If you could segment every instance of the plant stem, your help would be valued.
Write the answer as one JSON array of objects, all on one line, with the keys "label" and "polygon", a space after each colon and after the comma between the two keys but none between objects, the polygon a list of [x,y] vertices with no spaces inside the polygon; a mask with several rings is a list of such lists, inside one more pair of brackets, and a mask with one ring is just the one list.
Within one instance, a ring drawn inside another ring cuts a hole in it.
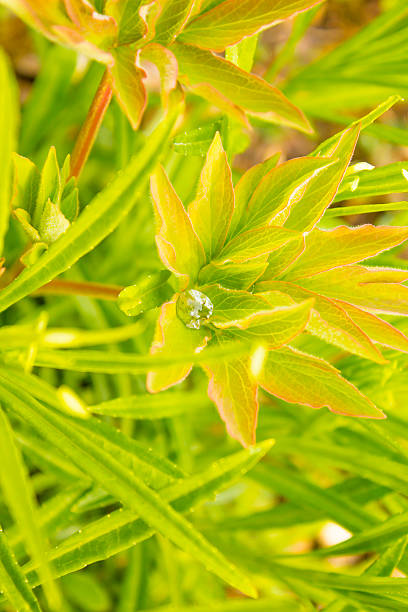
[{"label": "plant stem", "polygon": [[107,285],[91,282],[72,281],[60,279],[55,279],[46,284],[32,294],[36,296],[51,295],[77,295],[90,297],[107,300],[115,301],[123,288],[124,287],[113,285]]},{"label": "plant stem", "polygon": [[105,71],[94,97],[85,120],[78,135],[71,157],[71,176],[78,178],[87,160],[95,140],[101,124],[112,97],[112,89],[110,77],[108,71]]}]

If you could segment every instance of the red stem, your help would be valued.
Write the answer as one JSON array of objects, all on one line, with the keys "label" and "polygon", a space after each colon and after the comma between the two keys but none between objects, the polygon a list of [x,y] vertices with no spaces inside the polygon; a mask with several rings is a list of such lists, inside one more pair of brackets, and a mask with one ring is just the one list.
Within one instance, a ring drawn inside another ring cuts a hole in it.
[{"label": "red stem", "polygon": [[116,300],[123,287],[114,285],[107,285],[90,282],[80,282],[61,279],[54,279],[37,290],[32,295],[78,295],[107,300]]},{"label": "red stem", "polygon": [[109,73],[105,71],[90,107],[86,118],[78,135],[71,157],[71,176],[78,178],[88,158],[103,119],[112,97],[112,88]]}]

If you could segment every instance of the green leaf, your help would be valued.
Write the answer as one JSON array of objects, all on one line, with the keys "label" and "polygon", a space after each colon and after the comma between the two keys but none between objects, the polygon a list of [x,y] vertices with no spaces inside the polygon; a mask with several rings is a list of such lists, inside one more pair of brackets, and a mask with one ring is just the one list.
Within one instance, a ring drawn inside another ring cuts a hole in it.
[{"label": "green leaf", "polygon": [[215,284],[205,286],[200,289],[208,296],[212,303],[214,308],[210,323],[218,328],[227,328],[245,319],[255,313],[262,312],[272,308],[271,304],[264,298],[242,290],[238,290],[226,289],[219,285]]},{"label": "green leaf", "polygon": [[396,162],[385,166],[353,172],[346,176],[335,199],[336,202],[346,200],[365,197],[375,197],[381,195],[395,193],[402,193],[408,191],[408,162]]},{"label": "green leaf", "polygon": [[183,29],[190,16],[193,9],[195,0],[166,0],[157,20],[155,24],[155,36],[154,41],[164,45],[168,45],[174,41],[174,40]]},{"label": "green leaf", "polygon": [[281,276],[290,266],[303,252],[305,248],[305,239],[304,235],[298,233],[298,237],[277,249],[268,256],[268,265],[262,277],[262,280],[270,280]]},{"label": "green leaf", "polygon": [[229,361],[225,363],[220,362],[202,365],[209,377],[208,394],[210,398],[216,405],[221,417],[226,424],[227,430],[230,436],[236,439],[245,447],[255,444],[255,438],[258,410],[258,402],[257,383],[250,369],[250,360],[248,357]]},{"label": "green leaf", "polygon": [[296,107],[278,90],[260,78],[239,68],[232,63],[215,55],[209,51],[200,49],[196,47],[175,42],[171,48],[178,60],[180,73],[186,77],[186,83],[193,86],[202,85],[209,85],[228,100],[247,111],[251,114],[269,121],[298,129],[307,133],[312,131],[308,122],[301,111]]},{"label": "green leaf", "polygon": [[348,264],[356,263],[400,244],[408,238],[408,229],[403,227],[376,227],[371,224],[350,228],[346,226],[341,226],[328,231],[315,228],[312,232],[307,235],[305,240],[306,244],[305,250],[292,266],[284,273],[284,278],[291,280],[307,277]]},{"label": "green leaf", "polygon": [[163,392],[157,395],[142,394],[119,398],[103,402],[89,407],[89,410],[93,413],[110,416],[152,420],[173,417],[177,415],[188,413],[204,408],[209,405],[208,400],[204,398],[202,393],[180,392],[163,393]]},{"label": "green leaf", "polygon": [[247,353],[248,345],[241,342],[233,342],[221,347],[207,348],[204,354],[200,352],[188,353],[184,350],[176,354],[137,355],[116,351],[107,352],[96,350],[55,350],[38,348],[34,364],[46,367],[84,372],[107,373],[116,374],[120,373],[141,374],[153,370],[166,369],[170,366],[184,364],[194,364],[221,359],[229,359]]},{"label": "green leaf", "polygon": [[199,237],[209,262],[217,255],[224,245],[234,208],[234,193],[231,173],[226,154],[223,148],[219,132],[217,132],[208,152],[200,178],[197,194],[188,208],[188,213],[195,231]]},{"label": "green leaf", "polygon": [[139,190],[146,184],[147,176],[154,166],[160,155],[176,118],[176,109],[158,127],[154,133],[150,135],[148,141],[135,156],[124,171],[120,174],[88,204],[78,219],[48,250],[32,267],[24,271],[0,293],[0,312],[51,280],[67,269],[93,248],[115,229],[122,219],[134,206],[139,196]]},{"label": "green leaf", "polygon": [[[163,304],[156,326],[155,335],[151,349],[151,354],[171,357],[172,355],[185,352],[194,353],[201,351],[206,345],[211,335],[210,330],[198,329],[189,329],[178,317],[176,311],[176,297],[170,302]],[[156,371],[149,372],[147,379],[147,387],[150,392],[155,393],[166,389],[182,381],[189,375],[193,364],[188,362],[183,364],[178,364]]]},{"label": "green leaf", "polygon": [[151,43],[143,47],[140,52],[140,60],[143,65],[144,60],[154,64],[159,71],[161,83],[161,98],[164,107],[168,106],[170,92],[177,87],[178,68],[177,61],[173,53],[168,49],[159,44]]},{"label": "green leaf", "polygon": [[40,178],[38,188],[37,199],[32,211],[30,211],[33,226],[37,228],[39,227],[42,217],[44,209],[48,200],[52,202],[58,203],[58,201],[61,189],[61,180],[60,171],[56,154],[56,150],[53,145],[49,150],[46,160],[40,174]]},{"label": "green leaf", "polygon": [[380,524],[364,530],[363,532],[351,537],[345,541],[335,545],[321,549],[315,553],[319,556],[326,557],[345,555],[359,554],[372,551],[379,551],[394,543],[406,534],[408,523],[408,513],[404,512],[381,522]]},{"label": "green leaf", "polygon": [[127,316],[136,316],[148,310],[156,307],[169,300],[173,293],[171,286],[167,282],[171,275],[169,271],[163,270],[154,274],[145,276],[137,284],[129,286],[122,290],[118,297],[118,306]]},{"label": "green leaf", "polygon": [[263,255],[267,255],[285,245],[293,240],[299,239],[299,234],[288,229],[269,225],[269,226],[259,228],[247,231],[240,234],[227,243],[213,262],[215,265],[222,265],[228,263],[242,263],[254,259]]},{"label": "green leaf", "polygon": [[347,206],[333,207],[326,210],[325,214],[325,218],[340,217],[351,215],[358,215],[376,212],[387,212],[408,210],[408,202],[403,201],[399,202],[376,204],[365,204],[353,206]]},{"label": "green leaf", "polygon": [[382,345],[404,352],[408,352],[408,339],[405,334],[389,323],[372,314],[345,302],[341,301],[335,301],[350,317],[360,329],[374,341]]},{"label": "green leaf", "polygon": [[112,86],[118,101],[123,111],[128,118],[133,128],[137,129],[139,125],[147,103],[147,96],[143,81],[146,75],[144,70],[138,66],[139,53],[125,46],[113,49],[114,65],[109,70],[112,80]]},{"label": "green leaf", "polygon": [[288,347],[272,351],[268,355],[263,368],[257,379],[261,387],[270,393],[290,403],[297,403],[315,408],[320,408],[326,406],[333,412],[350,416],[362,416],[374,418],[384,418],[383,413],[365,396],[352,384],[342,377],[335,368],[323,360]]},{"label": "green leaf", "polygon": [[12,410],[33,427],[53,445],[58,438],[58,444],[63,444],[65,453],[71,457],[72,461],[105,489],[120,500],[127,507],[137,513],[150,525],[194,557],[200,560],[209,569],[243,592],[253,596],[257,593],[248,579],[234,566],[230,564],[218,550],[211,545],[177,512],[159,495],[150,489],[131,471],[122,465],[111,455],[92,442],[86,440],[74,427],[70,427],[67,419],[32,399],[29,395],[10,386],[1,375],[2,398]]},{"label": "green leaf", "polygon": [[39,231],[41,239],[47,244],[50,244],[54,242],[63,234],[67,231],[71,224],[61,211],[59,207],[53,203],[49,198],[44,206],[39,224]]},{"label": "green leaf", "polygon": [[352,318],[343,306],[344,303],[336,302],[316,293],[304,289],[300,286],[293,283],[276,281],[265,281],[257,284],[257,291],[261,291],[264,298],[269,299],[268,291],[277,292],[282,292],[298,302],[313,298],[314,306],[307,327],[307,331],[327,342],[350,352],[379,363],[385,363],[386,361],[380,352],[373,344],[370,339]]},{"label": "green leaf", "polygon": [[241,0],[238,6],[234,0],[224,0],[212,9],[200,15],[190,22],[180,36],[181,40],[200,47],[217,51],[222,51],[228,46],[233,45],[245,38],[279,23],[284,20],[312,7],[319,3],[323,0],[290,0],[284,3],[279,0]]},{"label": "green leaf", "polygon": [[333,161],[329,158],[321,158],[305,157],[291,160],[280,165],[266,173],[254,191],[249,201],[241,226],[246,229],[252,229],[269,225],[280,225],[284,223],[277,223],[276,219],[285,221],[294,202],[302,199],[308,184],[313,182],[313,178],[318,176],[324,167],[332,165]]},{"label": "green leaf", "polygon": [[274,465],[268,466],[259,465],[250,476],[263,486],[284,497],[307,513],[311,511],[318,517],[324,517],[333,521],[353,532],[359,532],[379,522],[373,513],[361,507],[357,500],[353,500],[343,493],[335,490],[342,488],[338,485],[328,488],[322,488],[313,483],[307,475],[295,469],[289,469],[281,465],[278,471]]},{"label": "green leaf", "polygon": [[360,125],[358,124],[340,133],[329,149],[324,151],[325,156],[329,155],[334,163],[318,172],[306,186],[303,193],[292,202],[289,208],[289,218],[283,222],[286,227],[299,231],[310,231],[318,222],[335,197],[341,182],[352,157],[360,131]]},{"label": "green leaf", "polygon": [[235,234],[240,224],[253,193],[261,181],[278,163],[280,156],[279,152],[263,162],[252,167],[244,173],[238,182],[235,188],[235,206],[228,234],[230,238]]},{"label": "green leaf", "polygon": [[17,610],[24,612],[41,612],[38,602],[33,592],[26,582],[25,576],[17,562],[8,542],[6,535],[0,527],[0,587],[2,592],[7,598],[12,606]]},{"label": "green leaf", "polygon": [[83,572],[69,575],[62,578],[61,585],[69,600],[80,608],[85,609],[89,612],[105,612],[111,608],[112,602],[107,589],[107,585],[101,584],[92,574]]},{"label": "green leaf", "polygon": [[216,132],[222,130],[222,120],[217,120],[188,131],[179,133],[174,137],[173,144],[173,148],[176,152],[186,156],[198,155],[204,157],[206,156],[215,136]]},{"label": "green leaf", "polygon": [[43,581],[47,598],[51,605],[57,604],[59,600],[59,595],[52,578],[52,573],[46,558],[46,550],[47,546],[37,522],[37,512],[24,463],[17,445],[8,418],[0,406],[0,480],[4,496],[12,514],[23,535],[31,556],[39,564],[39,572]]},{"label": "green leaf", "polygon": [[349,265],[324,272],[302,280],[302,285],[306,288],[332,298],[348,302],[356,306],[360,306],[377,313],[408,315],[408,288],[400,283],[408,279],[407,271],[388,268],[368,268],[357,265]]},{"label": "green leaf", "polygon": [[[155,532],[133,513],[127,510],[114,512],[95,521],[83,528],[81,532],[73,534],[62,543],[51,551],[50,557],[58,577],[82,568],[85,565],[106,559],[152,536]],[[212,464],[205,470],[185,479],[177,487],[173,486],[167,487],[161,491],[162,498],[171,503],[174,508],[180,512],[184,512],[189,510],[212,497],[215,493],[231,485],[245,473],[249,471],[271,448],[273,441],[265,441],[248,450],[244,450],[221,459]],[[34,564],[30,563],[25,566],[25,571],[31,584],[35,585],[39,583]]]},{"label": "green leaf", "polygon": [[156,241],[160,256],[165,266],[171,271],[180,276],[185,276],[187,285],[189,278],[193,280],[197,277],[199,270],[205,261],[205,255],[202,244],[193,227],[190,218],[163,170],[160,166],[151,177],[151,189],[158,222],[158,230],[156,234]]},{"label": "green leaf", "polygon": [[11,205],[15,209],[22,209],[26,211],[31,215],[34,209],[37,198],[38,187],[40,175],[34,163],[27,158],[14,153],[13,156],[13,184]]},{"label": "green leaf", "polygon": [[234,263],[221,265],[215,263],[211,263],[201,269],[199,276],[199,282],[202,284],[209,284],[218,283],[227,288],[236,289],[248,289],[261,277],[267,266],[267,259],[265,255],[241,264]]},{"label": "green leaf", "polygon": [[12,154],[16,147],[17,115],[18,102],[17,97],[17,87],[4,52],[0,50],[0,106],[1,110],[0,125],[0,166],[2,169],[2,184],[0,192],[0,255],[2,254],[4,238],[7,231],[9,218],[11,187]]},{"label": "green leaf", "polygon": [[257,313],[250,315],[245,319],[238,321],[234,321],[232,325],[228,329],[228,336],[234,339],[239,338],[251,340],[269,349],[275,349],[280,347],[291,341],[304,330],[310,318],[314,300],[310,299],[297,304],[278,306],[270,310]]},{"label": "green leaf", "polygon": [[105,13],[114,17],[119,25],[118,42],[121,45],[127,45],[137,41],[145,35],[147,29],[146,24],[140,16],[139,14],[139,10],[142,4],[142,0],[107,0],[105,7]]}]

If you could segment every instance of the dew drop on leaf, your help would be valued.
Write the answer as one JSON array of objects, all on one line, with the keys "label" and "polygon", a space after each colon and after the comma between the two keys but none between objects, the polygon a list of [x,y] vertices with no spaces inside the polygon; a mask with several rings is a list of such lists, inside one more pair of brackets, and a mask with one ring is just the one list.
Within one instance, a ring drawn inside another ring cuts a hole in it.
[{"label": "dew drop on leaf", "polygon": [[203,293],[195,289],[191,289],[183,292],[179,295],[176,306],[177,317],[189,328],[194,329],[200,329],[202,323],[209,320],[213,312],[213,305],[210,299]]}]

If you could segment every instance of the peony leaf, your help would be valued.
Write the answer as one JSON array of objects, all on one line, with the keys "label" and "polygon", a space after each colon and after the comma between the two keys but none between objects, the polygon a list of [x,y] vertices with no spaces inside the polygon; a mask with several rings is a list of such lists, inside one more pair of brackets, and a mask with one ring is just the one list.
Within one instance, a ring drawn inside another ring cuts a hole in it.
[{"label": "peony leaf", "polygon": [[262,312],[271,308],[270,303],[263,297],[248,292],[243,290],[237,290],[227,289],[218,284],[214,284],[201,287],[202,291],[208,296],[212,303],[214,308],[210,323],[220,329],[229,327],[236,324],[251,315],[258,312]]},{"label": "peony leaf", "polygon": [[313,132],[303,113],[286,98],[279,90],[260,78],[239,68],[232,63],[206,50],[176,42],[171,47],[178,60],[180,73],[186,77],[186,83],[190,85],[210,85],[229,101],[251,114],[276,123],[293,127],[307,133]]},{"label": "peony leaf", "polygon": [[315,229],[306,237],[306,249],[290,269],[285,272],[285,278],[291,280],[310,276],[348,264],[356,263],[400,244],[408,238],[408,229],[403,227],[388,227],[384,226],[376,227],[372,225],[365,225],[352,228],[345,226],[340,226],[328,231]]},{"label": "peony leaf", "polygon": [[341,307],[360,328],[375,342],[393,349],[405,352],[408,352],[408,338],[399,330],[394,327],[389,323],[374,315],[343,301],[335,300],[334,302]]},{"label": "peony leaf", "polygon": [[164,45],[168,45],[174,41],[190,17],[194,6],[195,0],[166,0],[164,6],[155,23],[155,36],[154,41]]},{"label": "peony leaf", "polygon": [[199,238],[195,232],[189,217],[167,177],[163,168],[159,166],[151,177],[151,188],[153,200],[159,223],[158,231],[156,235],[156,241],[160,256],[165,266],[177,275],[195,280],[201,267],[205,262],[205,254]]},{"label": "peony leaf", "polygon": [[234,194],[231,171],[222,144],[219,132],[217,132],[209,149],[200,178],[198,189],[196,196],[189,206],[188,213],[195,231],[199,237],[206,253],[209,262],[217,255],[224,245],[234,208]]},{"label": "peony leaf", "polygon": [[332,165],[333,161],[329,158],[304,157],[291,160],[271,169],[263,178],[253,193],[244,216],[241,226],[252,229],[270,224],[283,226],[282,222],[277,223],[272,220],[279,217],[285,221],[295,201],[301,201],[307,187],[324,167]]},{"label": "peony leaf", "polygon": [[400,284],[408,279],[408,271],[388,268],[368,268],[356,265],[351,265],[330,270],[302,280],[302,285],[306,288],[335,299],[339,299],[364,308],[377,313],[408,315],[408,287]]},{"label": "peony leaf", "polygon": [[227,243],[214,261],[215,264],[236,263],[243,263],[263,255],[268,255],[275,250],[285,245],[293,240],[299,239],[300,235],[296,232],[279,227],[267,226],[247,231],[240,234]]},{"label": "peony leaf", "polygon": [[316,408],[328,407],[331,411],[340,414],[351,416],[378,418],[384,418],[383,413],[365,396],[353,385],[341,376],[335,368],[321,359],[306,354],[292,348],[288,347],[269,352],[263,370],[257,378],[261,387],[270,393],[290,403],[296,403]]},{"label": "peony leaf", "polygon": [[114,59],[114,65],[108,68],[112,79],[112,86],[122,110],[128,118],[133,128],[137,130],[147,103],[147,96],[143,81],[146,75],[145,71],[138,66],[138,53],[127,47],[117,47],[112,51]]},{"label": "peony leaf", "polygon": [[271,253],[268,259],[268,266],[261,280],[268,280],[276,278],[283,274],[289,267],[303,252],[305,248],[305,240],[304,235],[298,233],[298,237],[280,247]]},{"label": "peony leaf", "polygon": [[171,286],[167,282],[171,275],[166,269],[151,275],[147,275],[134,285],[129,286],[122,290],[118,297],[118,306],[127,316],[136,316],[148,310],[158,306],[169,300],[173,293]]},{"label": "peony leaf", "polygon": [[335,197],[353,154],[360,131],[360,123],[336,135],[337,139],[332,144],[330,148],[326,150],[324,160],[328,154],[334,163],[318,172],[306,187],[301,197],[295,199],[289,208],[289,218],[283,220],[282,224],[289,228],[302,232],[311,230],[318,222]]},{"label": "peony leaf", "polygon": [[257,384],[251,371],[249,358],[245,357],[224,363],[220,362],[214,362],[202,366],[209,377],[208,394],[210,398],[216,405],[221,417],[225,422],[229,435],[236,439],[245,447],[255,444],[255,434],[257,422],[258,406],[258,399]]},{"label": "peony leaf", "polygon": [[[211,334],[209,330],[201,329],[189,329],[178,317],[176,311],[176,295],[172,301],[162,305],[159,317],[156,326],[155,335],[150,352],[151,355],[170,356],[175,354],[199,352],[207,343]],[[182,363],[158,370],[149,372],[147,378],[147,388],[149,392],[154,393],[167,389],[185,379],[189,374],[192,368],[192,363]]]},{"label": "peony leaf", "polygon": [[277,153],[265,161],[252,167],[244,173],[238,182],[235,188],[235,207],[228,234],[230,238],[235,234],[240,224],[253,193],[265,175],[278,164],[280,153]]},{"label": "peony leaf", "polygon": [[229,327],[227,336],[233,339],[239,338],[256,342],[269,349],[276,349],[286,344],[303,332],[310,318],[312,308],[314,303],[314,299],[308,299],[298,304],[294,303],[287,305],[280,306],[261,312],[254,313],[239,321],[233,321]]},{"label": "peony leaf", "polygon": [[167,106],[169,101],[169,93],[177,87],[178,67],[177,61],[173,53],[168,49],[159,44],[151,43],[142,48],[140,52],[140,62],[147,61],[153,63],[159,71],[161,83],[161,94],[163,106]]},{"label": "peony leaf", "polygon": [[142,0],[107,0],[104,11],[107,15],[111,15],[115,19],[119,26],[118,41],[119,45],[127,45],[135,42],[144,37],[147,31],[147,25],[139,14],[139,10],[142,4]]},{"label": "peony leaf", "polygon": [[280,0],[239,0],[224,0],[213,8],[195,18],[187,26],[179,38],[183,41],[207,49],[218,51],[223,51],[226,47],[237,43],[244,38],[273,26],[289,18],[322,2],[322,0],[288,0],[284,2]]},{"label": "peony leaf", "polygon": [[307,326],[307,331],[327,342],[350,352],[379,363],[384,363],[385,360],[380,352],[373,344],[368,336],[353,320],[340,304],[321,295],[304,289],[297,284],[286,282],[265,282],[257,283],[257,290],[262,291],[262,295],[269,300],[269,291],[281,291],[289,296],[297,302],[313,298],[315,302],[311,317]]}]

